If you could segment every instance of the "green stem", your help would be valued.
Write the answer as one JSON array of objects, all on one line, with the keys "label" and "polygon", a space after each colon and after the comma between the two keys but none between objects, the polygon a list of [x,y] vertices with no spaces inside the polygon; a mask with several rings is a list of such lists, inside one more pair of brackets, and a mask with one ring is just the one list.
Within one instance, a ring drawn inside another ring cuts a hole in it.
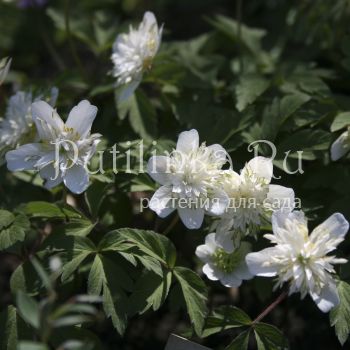
[{"label": "green stem", "polygon": [[179,221],[179,217],[178,214],[175,214],[175,215],[167,228],[164,230],[163,235],[167,235],[175,226],[178,222]]},{"label": "green stem", "polygon": [[68,39],[68,41],[71,53],[79,69],[82,76],[86,79],[86,75],[81,61],[77,52],[77,50],[72,35],[70,28],[70,0],[65,0],[65,27]]},{"label": "green stem", "polygon": [[274,302],[273,302],[265,309],[259,314],[253,322],[253,324],[255,324],[259,322],[267,315],[279,304],[288,296],[288,292],[286,291],[284,291],[278,296]]},{"label": "green stem", "polygon": [[237,32],[239,51],[239,73],[242,73],[244,69],[244,64],[243,60],[241,46],[242,48],[241,41],[241,36],[242,16],[242,0],[236,0],[236,17],[238,25],[237,28]]}]

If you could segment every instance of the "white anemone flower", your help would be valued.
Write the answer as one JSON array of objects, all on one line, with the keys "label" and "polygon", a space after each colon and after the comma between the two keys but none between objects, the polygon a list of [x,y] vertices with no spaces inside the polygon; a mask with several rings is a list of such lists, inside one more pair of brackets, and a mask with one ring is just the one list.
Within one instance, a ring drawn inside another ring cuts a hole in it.
[{"label": "white anemone flower", "polygon": [[[31,113],[31,108],[32,102],[41,98],[41,96],[33,99],[32,93],[21,91],[16,92],[9,100],[4,119],[2,121],[0,125],[0,149],[8,151],[8,150],[13,149],[22,144],[35,141],[36,133]],[[52,87],[50,101],[51,105],[55,105],[58,94],[58,89]]]},{"label": "white anemone flower", "polygon": [[94,154],[101,135],[97,134],[91,134],[91,127],[97,113],[97,108],[89,103],[87,100],[83,100],[76,106],[70,112],[65,124],[56,111],[47,103],[43,101],[37,101],[32,104],[32,115],[39,137],[39,142],[26,144],[15,150],[6,153],[7,167],[11,171],[36,170],[45,181],[45,186],[52,189],[63,181],[64,185],[74,193],[79,194],[86,190],[89,184],[89,175],[87,169],[88,162]]},{"label": "white anemone flower", "polygon": [[250,160],[239,174],[232,170],[226,170],[222,172],[221,182],[224,190],[228,195],[230,199],[230,204],[222,216],[217,224],[217,232],[225,232],[232,230],[239,230],[244,233],[249,232],[247,229],[259,226],[264,218],[269,220],[272,210],[281,209],[288,211],[292,211],[294,207],[295,198],[293,189],[277,185],[270,184],[273,174],[273,168],[272,159],[259,156]]},{"label": "white anemone flower", "polygon": [[344,155],[350,151],[350,127],[338,137],[332,145],[331,148],[331,160],[336,161],[343,157]]},{"label": "white anemone flower", "polygon": [[152,156],[148,163],[148,173],[155,181],[162,185],[155,193],[150,202],[150,208],[163,218],[167,216],[173,211],[177,209],[179,216],[186,227],[190,229],[198,229],[202,224],[205,213],[212,215],[222,215],[228,203],[228,198],[226,194],[217,184],[222,166],[226,163],[226,152],[220,145],[216,144],[207,147],[205,143],[199,144],[199,136],[197,130],[193,130],[182,132],[179,136],[176,148],[169,156]]},{"label": "white anemone flower", "polygon": [[276,246],[267,248],[262,251],[248,254],[246,260],[249,269],[253,275],[269,277],[277,276],[276,288],[282,286],[285,282],[289,283],[289,294],[300,292],[303,299],[308,293],[322,312],[327,312],[339,303],[339,297],[333,276],[335,272],[333,264],[347,263],[347,259],[341,259],[329,254],[342,242],[349,228],[349,224],[342,214],[335,213],[309,234],[308,230],[307,221],[302,211],[297,211],[290,213],[285,213],[278,211],[273,214],[272,219],[273,234],[264,235]]},{"label": "white anemone flower", "polygon": [[250,244],[246,242],[241,242],[239,246],[235,247],[233,243],[232,238],[227,235],[223,238],[222,236],[218,238],[215,233],[211,233],[206,236],[205,244],[197,247],[196,252],[197,257],[204,263],[202,270],[208,279],[215,281],[219,280],[225,287],[239,287],[243,280],[250,280],[253,276],[250,272],[245,261],[246,255],[251,251]]},{"label": "white anemone flower", "polygon": [[154,58],[160,46],[162,31],[162,26],[159,30],[156,18],[152,12],[146,12],[137,30],[130,26],[129,34],[122,34],[118,35],[113,46],[113,52],[111,58],[114,65],[114,68],[112,72],[113,76],[117,78],[117,86],[123,86],[119,99],[121,101],[128,99],[133,93],[141,82],[144,71],[150,69]]}]

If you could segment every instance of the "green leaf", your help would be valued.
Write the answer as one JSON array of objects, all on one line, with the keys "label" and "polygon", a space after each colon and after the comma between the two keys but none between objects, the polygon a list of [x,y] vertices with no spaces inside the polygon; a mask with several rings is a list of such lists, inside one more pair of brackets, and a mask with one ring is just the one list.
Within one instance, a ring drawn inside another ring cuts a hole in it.
[{"label": "green leaf", "polygon": [[159,261],[167,266],[171,268],[175,265],[176,259],[176,250],[172,242],[168,238],[153,231],[140,230],[136,229],[124,228],[115,231],[114,230],[115,234],[119,234],[124,240],[139,248],[142,252],[151,257]]},{"label": "green leaf", "polygon": [[0,86],[4,82],[8,74],[10,67],[12,59],[7,57],[0,59]]},{"label": "green leaf", "polygon": [[197,274],[191,270],[183,267],[175,267],[173,272],[181,286],[182,292],[186,303],[187,309],[189,315],[195,331],[198,336],[201,335],[207,313],[207,308],[206,304],[207,298],[207,288],[205,284]]},{"label": "green leaf", "polygon": [[[125,101],[117,103],[118,116],[122,121],[127,115],[129,118],[130,124],[133,130],[144,139],[152,139],[156,136],[157,124],[156,116],[156,112],[149,99],[138,89],[130,98]],[[116,99],[118,98],[116,95]]]},{"label": "green leaf", "polygon": [[4,210],[0,210],[0,249],[6,249],[14,244],[18,241],[24,241],[26,231],[28,231],[30,227],[30,223],[28,219],[25,215],[20,214],[16,216],[9,212]]},{"label": "green leaf", "polygon": [[150,271],[145,270],[137,282],[133,294],[130,296],[128,304],[130,305],[129,311],[130,317],[137,313],[142,314],[152,307],[154,311],[158,310],[165,300],[169,292],[170,287],[172,278],[172,274],[171,271],[163,271],[162,277]]},{"label": "green leaf", "polygon": [[106,279],[101,259],[99,255],[96,255],[93,262],[92,267],[91,267],[88,279],[88,294],[93,295],[100,295],[102,290],[103,285],[106,281]]},{"label": "green leaf", "polygon": [[25,321],[36,329],[39,329],[40,325],[40,315],[39,306],[37,302],[35,300],[25,293],[21,291],[20,290],[17,294],[17,298],[16,298],[18,310]]},{"label": "green leaf", "polygon": [[0,346],[0,350],[16,350],[17,348],[18,333],[17,328],[17,317],[16,308],[13,306],[8,306],[0,315],[0,325],[1,333]]},{"label": "green leaf", "polygon": [[258,347],[258,350],[282,350],[288,348],[288,344],[281,331],[277,328],[271,325],[264,323],[257,323],[253,325],[254,330],[256,339]]},{"label": "green leaf", "polygon": [[18,346],[18,350],[49,350],[48,346],[42,343],[35,342],[31,341],[21,341]]},{"label": "green leaf", "polygon": [[247,330],[239,334],[225,349],[226,350],[246,350],[248,349],[248,345],[250,333],[250,329]]},{"label": "green leaf", "polygon": [[73,218],[67,223],[61,224],[63,225],[58,225],[53,231],[62,234],[63,234],[75,236],[86,236],[90,234],[90,233],[94,228],[96,224],[93,223],[89,220],[84,218],[82,219],[77,219]]},{"label": "green leaf", "polygon": [[272,104],[266,107],[264,111],[262,122],[262,133],[261,138],[269,140],[273,142],[281,126],[296,112],[306,103],[310,100],[310,96],[303,93],[294,93],[296,94],[285,95],[282,99],[274,98]]},{"label": "green leaf", "polygon": [[11,225],[15,219],[15,217],[11,212],[4,210],[0,210],[0,230],[7,227]]},{"label": "green leaf", "polygon": [[126,297],[122,294],[116,293],[112,297],[112,293],[108,284],[104,282],[103,287],[103,307],[107,317],[111,317],[114,326],[120,334],[124,333],[126,328],[127,318],[126,306],[127,301]]},{"label": "green leaf", "polygon": [[258,97],[264,93],[269,86],[269,81],[266,79],[258,75],[254,75],[250,74],[251,75],[243,75],[240,79],[239,83],[237,84],[235,89],[236,95],[237,100],[236,107],[240,112],[244,110],[247,106],[254,102]]},{"label": "green leaf", "polygon": [[337,286],[337,288],[340,300],[340,304],[332,309],[329,315],[330,319],[331,326],[335,326],[335,331],[340,343],[344,346],[344,344],[348,338],[350,331],[350,285],[344,281],[340,281]]},{"label": "green leaf", "polygon": [[25,214],[34,218],[55,218],[59,219],[74,218],[80,218],[83,216],[73,208],[67,205],[59,204],[61,205],[42,201],[34,201],[25,204],[22,209]]},{"label": "green leaf", "polygon": [[214,310],[213,314],[209,316],[206,320],[203,332],[201,337],[206,337],[216,333],[221,332],[224,330],[245,326],[249,326],[252,322],[249,316],[242,310],[236,307],[232,306],[223,306]]},{"label": "green leaf", "polygon": [[239,42],[249,51],[254,54],[260,53],[261,49],[261,39],[266,35],[266,31],[262,29],[252,28],[248,27],[243,24],[239,25],[239,23],[231,18],[220,15],[216,15],[215,20],[209,20],[210,23],[218,30],[224,34],[235,42]]},{"label": "green leaf", "polygon": [[331,126],[331,132],[334,132],[342,129],[348,126],[350,126],[350,112],[343,112],[338,114],[337,114]]}]

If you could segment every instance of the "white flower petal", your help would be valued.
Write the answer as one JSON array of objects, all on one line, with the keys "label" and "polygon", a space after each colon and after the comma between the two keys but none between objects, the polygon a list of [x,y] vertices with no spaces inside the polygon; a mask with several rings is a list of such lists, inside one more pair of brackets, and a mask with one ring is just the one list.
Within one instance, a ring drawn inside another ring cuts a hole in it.
[{"label": "white flower petal", "polygon": [[45,187],[49,189],[53,188],[60,184],[63,180],[62,178],[62,174],[59,172],[56,173],[55,169],[53,165],[54,164],[50,164],[40,170],[40,174],[41,178],[45,180]]},{"label": "white flower petal", "polygon": [[212,153],[213,158],[218,162],[222,163],[223,165],[227,160],[227,156],[228,156],[227,152],[221,145],[217,144],[214,144],[207,147]]},{"label": "white flower petal", "polygon": [[180,134],[177,143],[176,150],[184,153],[187,154],[192,151],[197,149],[199,146],[199,136],[197,130],[193,129],[189,131],[185,131],[181,133]]},{"label": "white flower petal", "polygon": [[218,216],[223,215],[229,203],[229,199],[227,195],[223,190],[217,189],[213,194],[210,199],[209,203],[209,207],[207,209],[208,214],[215,215],[213,216]]},{"label": "white flower petal", "polygon": [[273,209],[279,209],[285,212],[292,212],[295,206],[295,196],[294,191],[293,189],[278,185],[269,185],[269,191],[267,195],[267,200],[272,206],[273,204]]},{"label": "white flower petal", "polygon": [[96,106],[91,105],[89,101],[83,100],[70,111],[66,124],[67,128],[73,128],[75,132],[79,134],[80,138],[85,139],[91,130],[92,124],[96,116],[98,110]]},{"label": "white flower petal", "polygon": [[74,193],[79,194],[85,191],[89,185],[89,175],[87,171],[84,166],[76,164],[72,166],[73,167],[67,169],[64,176],[63,180],[65,185],[70,191]]},{"label": "white flower petal", "polygon": [[209,264],[208,263],[204,265],[202,269],[203,273],[207,276],[208,279],[215,281],[217,281],[219,278],[216,273],[215,269]]},{"label": "white flower petal", "polygon": [[272,221],[273,232],[275,233],[279,232],[280,229],[284,229],[287,220],[295,221],[298,225],[307,227],[307,220],[303,211],[297,211],[289,212],[280,210],[275,212],[272,214],[271,223]]},{"label": "white flower petal", "polygon": [[242,284],[242,280],[238,278],[237,277],[234,272],[230,274],[225,274],[220,278],[220,282],[226,287],[238,287]]},{"label": "white flower petal", "polygon": [[200,228],[203,222],[204,216],[204,210],[199,208],[200,209],[182,208],[178,208],[178,213],[184,225],[189,229],[196,229]]},{"label": "white flower petal", "polygon": [[243,172],[247,171],[247,169],[248,169],[253,172],[256,176],[263,178],[264,178],[269,182],[270,182],[273,175],[273,164],[271,159],[260,156],[257,156],[250,160],[247,164],[243,170]]},{"label": "white flower petal", "polygon": [[53,132],[59,133],[63,130],[64,124],[62,120],[54,109],[49,104],[44,101],[37,101],[32,104],[31,108],[33,120],[36,126],[39,136],[41,140],[53,140]]},{"label": "white flower petal", "polygon": [[150,176],[157,182],[162,185],[169,184],[170,182],[170,163],[171,159],[169,157],[165,156],[154,156],[149,159],[147,166],[147,171]]},{"label": "white flower petal", "polygon": [[176,209],[172,207],[172,202],[171,200],[172,196],[171,187],[166,186],[162,186],[156,191],[150,201],[149,205],[150,209],[156,212],[159,217],[163,218],[167,216]]},{"label": "white flower petal", "polygon": [[322,289],[320,296],[315,293],[310,293],[311,296],[314,301],[317,305],[320,310],[325,313],[329,312],[332,308],[338,305],[340,301],[339,297],[335,283],[331,282]]},{"label": "white flower petal", "polygon": [[239,279],[244,280],[248,280],[254,277],[254,276],[250,271],[247,265],[244,260],[244,262],[237,267],[234,272],[236,277]]},{"label": "white flower petal", "polygon": [[223,249],[228,253],[232,253],[235,249],[233,243],[233,239],[231,234],[226,233],[222,233],[220,234],[216,233],[215,238],[216,244]]},{"label": "white flower petal", "polygon": [[272,247],[271,248],[267,248],[261,251],[247,254],[246,259],[246,263],[251,274],[259,276],[267,277],[271,277],[276,276],[277,272],[277,266],[270,263],[269,258],[275,256],[276,249]]},{"label": "white flower petal", "polygon": [[119,103],[122,103],[128,100],[134,93],[140,84],[142,80],[142,72],[135,77],[133,79],[130,83],[125,84],[121,86],[117,93],[118,97],[117,98]]},{"label": "white flower petal", "polygon": [[21,146],[17,149],[6,153],[6,157],[7,165],[8,170],[13,171],[33,170],[35,164],[40,158],[42,154],[42,148],[41,144],[37,143],[31,143],[33,144],[28,144]]},{"label": "white flower petal", "polygon": [[328,241],[336,239],[338,243],[343,240],[349,229],[349,223],[341,213],[336,213],[331,215],[328,219],[314,229],[309,238],[314,242],[318,240],[322,240],[324,237]]},{"label": "white flower petal", "polygon": [[336,161],[344,156],[350,149],[349,147],[346,147],[346,142],[349,137],[349,133],[350,132],[346,131],[340,135],[334,142],[331,147],[331,159],[334,161]]}]

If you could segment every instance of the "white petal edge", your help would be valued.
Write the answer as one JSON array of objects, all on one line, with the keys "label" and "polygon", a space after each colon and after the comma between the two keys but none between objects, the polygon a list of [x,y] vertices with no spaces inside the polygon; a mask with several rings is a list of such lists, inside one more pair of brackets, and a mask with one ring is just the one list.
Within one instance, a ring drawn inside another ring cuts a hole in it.
[{"label": "white petal edge", "polygon": [[340,135],[334,142],[331,147],[330,154],[331,152],[331,157],[332,161],[336,161],[343,157],[350,149],[344,146],[344,141],[349,137],[349,133],[350,132],[346,131]]},{"label": "white petal edge", "polygon": [[164,218],[169,215],[169,214],[175,210],[176,209],[171,206],[172,204],[171,200],[172,196],[171,187],[166,186],[162,186],[155,192],[150,201],[149,204],[150,209],[156,212],[159,217]]},{"label": "white petal edge", "polygon": [[149,160],[147,166],[147,172],[152,178],[155,181],[162,185],[169,184],[170,182],[170,164],[171,160],[169,157],[165,156],[152,156]]},{"label": "white petal edge", "polygon": [[273,164],[271,159],[269,158],[264,157],[260,156],[257,156],[250,160],[247,164],[243,170],[243,171],[247,171],[248,167],[255,175],[259,177],[264,178],[269,182],[270,182],[273,175]]},{"label": "white petal edge", "polygon": [[271,247],[272,248],[267,248],[261,251],[247,254],[246,259],[246,263],[251,274],[255,276],[272,277],[276,276],[277,272],[277,266],[267,265],[269,260],[269,256],[273,256],[276,252],[275,248]]},{"label": "white petal edge", "polygon": [[319,309],[323,312],[325,313],[329,312],[332,308],[338,305],[340,301],[337,289],[335,283],[329,283],[331,284],[325,286],[321,291],[321,292],[320,296],[314,293],[310,293],[311,296],[314,301]]},{"label": "white petal edge", "polygon": [[89,100],[82,100],[79,104],[73,107],[69,114],[66,124],[67,127],[72,128],[80,135],[80,138],[84,139],[89,134],[91,130],[92,124],[97,114],[98,110],[96,106],[90,104]]},{"label": "white petal edge", "polygon": [[199,209],[182,208],[178,208],[178,213],[183,224],[189,229],[199,229],[201,226],[203,222],[204,218],[204,210],[199,208]]},{"label": "white petal edge", "polygon": [[28,144],[21,146],[15,150],[10,151],[6,153],[7,167],[9,171],[14,171],[33,170],[36,162],[38,161],[42,154],[41,149],[41,145],[38,143],[31,143],[33,144]]},{"label": "white petal edge", "polygon": [[177,143],[176,150],[184,153],[187,154],[192,151],[197,149],[199,146],[199,135],[197,130],[193,129],[192,130],[183,132],[179,135]]},{"label": "white petal edge", "polygon": [[76,194],[80,194],[86,190],[88,188],[89,184],[89,175],[87,171],[84,166],[76,164],[69,168],[67,169],[64,176],[63,180],[66,187],[72,192]]}]

